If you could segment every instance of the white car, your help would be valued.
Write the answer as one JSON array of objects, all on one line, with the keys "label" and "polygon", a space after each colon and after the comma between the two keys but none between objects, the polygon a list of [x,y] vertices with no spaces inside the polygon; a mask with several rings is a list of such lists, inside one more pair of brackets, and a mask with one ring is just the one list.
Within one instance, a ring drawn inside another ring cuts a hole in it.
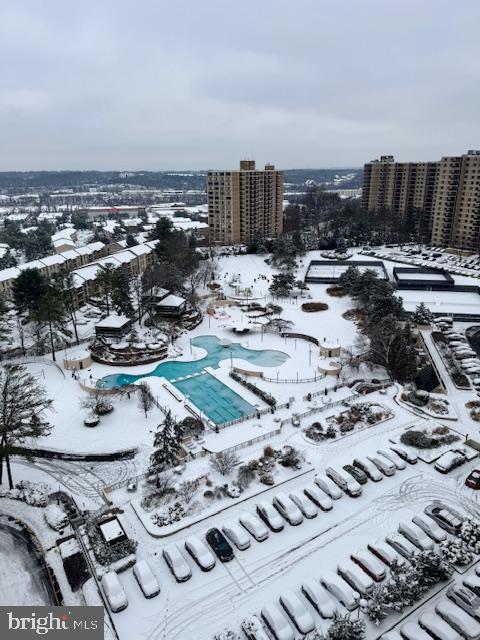
[{"label": "white car", "polygon": [[324,572],[319,579],[322,586],[338,600],[347,610],[352,611],[357,607],[360,599],[360,596],[358,592],[351,588],[352,587],[339,576],[332,572]]},{"label": "white car", "polygon": [[418,527],[415,524],[407,522],[400,522],[398,526],[398,532],[404,536],[412,543],[418,547],[422,551],[434,549],[434,544],[432,540]]},{"label": "white car", "polygon": [[278,511],[290,524],[295,526],[301,524],[303,521],[303,516],[300,510],[291,499],[284,493],[278,493],[273,499],[273,505]]},{"label": "white car", "polygon": [[153,573],[151,568],[145,560],[141,559],[136,562],[133,568],[133,573],[145,597],[150,598],[154,597],[160,593],[160,586],[157,579]]},{"label": "white car", "polygon": [[111,571],[105,574],[104,574],[101,580],[101,584],[106,598],[113,613],[119,612],[125,609],[128,605],[128,601],[125,592],[115,571]]},{"label": "white car", "polygon": [[400,633],[394,630],[392,630],[382,635],[380,640],[404,640],[400,634]]},{"label": "white car", "polygon": [[269,528],[274,532],[278,532],[284,529],[284,522],[282,518],[272,504],[266,501],[261,501],[256,506],[256,510],[258,515]]},{"label": "white car", "polygon": [[187,580],[191,577],[191,570],[188,564],[176,545],[172,543],[163,548],[162,554],[170,570],[175,578],[179,582],[183,582]]},{"label": "white car", "polygon": [[403,566],[405,563],[405,558],[396,551],[386,542],[382,540],[377,540],[367,544],[368,549],[377,557],[389,567],[393,567],[392,566],[395,561],[399,566]]},{"label": "white car", "polygon": [[434,464],[434,468],[438,471],[442,473],[447,473],[457,467],[467,462],[467,458],[465,454],[460,449],[454,449],[446,452],[436,460]]},{"label": "white car", "polygon": [[185,539],[185,548],[198,565],[202,571],[209,571],[213,569],[216,563],[214,555],[212,553],[204,543],[204,542],[194,535],[191,535]]},{"label": "white car", "polygon": [[304,494],[316,505],[323,511],[330,511],[333,507],[333,503],[331,499],[322,491],[315,485],[310,485],[304,489]]},{"label": "white car", "polygon": [[356,467],[365,473],[372,481],[377,482],[383,480],[383,476],[375,465],[368,460],[357,458],[353,459],[353,466]]},{"label": "white car", "polygon": [[280,602],[297,629],[302,634],[307,634],[314,630],[315,624],[313,617],[298,597],[292,590],[288,590],[280,596]]},{"label": "white car", "polygon": [[462,640],[462,638],[449,624],[436,614],[427,612],[422,615],[419,619],[419,625],[428,632],[435,638],[439,640]]},{"label": "white car", "polygon": [[445,599],[443,599],[436,604],[435,609],[438,615],[442,618],[467,640],[480,640],[480,624],[473,618],[455,604]]},{"label": "white car", "polygon": [[405,461],[411,464],[416,464],[418,460],[418,455],[413,452],[399,445],[391,445],[390,448]]},{"label": "white car", "polygon": [[342,498],[343,494],[337,485],[329,478],[323,475],[319,476],[316,476],[314,480],[315,484],[329,497],[333,500],[337,500]]},{"label": "white car", "polygon": [[480,596],[480,578],[477,574],[472,574],[468,576],[463,580],[463,585],[469,589],[475,594]]},{"label": "white car", "polygon": [[430,518],[422,514],[416,514],[412,519],[413,523],[414,523],[428,535],[433,540],[438,543],[446,540],[447,536],[446,532],[442,529]]},{"label": "white car", "polygon": [[319,614],[324,618],[333,618],[337,608],[334,602],[323,586],[314,578],[308,578],[303,581],[301,588],[302,592]]},{"label": "white car", "polygon": [[361,549],[351,554],[352,561],[356,564],[371,578],[375,581],[378,582],[382,581],[386,575],[385,567],[375,555],[364,549]]},{"label": "white car", "polygon": [[394,464],[390,461],[382,456],[368,456],[368,460],[374,464],[383,474],[387,476],[391,476],[395,474],[396,468]]},{"label": "white car", "polygon": [[349,474],[343,473],[336,469],[332,467],[327,467],[325,471],[326,475],[341,489],[348,495],[351,497],[359,497],[362,493],[362,489],[360,484],[351,476]]},{"label": "white car", "polygon": [[431,636],[425,631],[421,628],[417,622],[409,621],[401,626],[400,630],[402,637],[406,640],[432,640]]},{"label": "white car", "polygon": [[409,560],[418,553],[418,548],[411,543],[408,539],[401,535],[395,533],[393,534],[388,534],[385,539],[387,543],[391,546],[406,559]]},{"label": "white car", "polygon": [[248,639],[249,640],[271,640],[267,633],[263,625],[260,621],[257,616],[254,615],[247,619],[243,619],[241,625],[243,631]]},{"label": "white car", "polygon": [[318,511],[315,505],[307,497],[304,493],[292,491],[288,494],[293,503],[299,508],[302,513],[306,518],[311,519],[317,516]]},{"label": "white car", "polygon": [[240,524],[254,537],[256,541],[261,542],[265,540],[269,537],[269,533],[265,525],[261,522],[259,518],[247,512],[241,512],[239,519]]},{"label": "white car", "polygon": [[379,455],[384,457],[388,460],[393,463],[397,470],[403,470],[407,467],[405,461],[400,458],[395,452],[391,450],[386,450],[380,449],[376,451]]},{"label": "white car", "polygon": [[339,574],[352,588],[360,593],[364,596],[366,596],[372,592],[375,586],[373,579],[358,566],[352,562],[346,562],[338,563],[337,570]]},{"label": "white car", "polygon": [[245,550],[251,546],[251,540],[249,536],[244,527],[241,526],[238,522],[234,521],[229,521],[222,526],[222,530],[225,536],[240,550]]},{"label": "white car", "polygon": [[291,625],[290,625],[286,616],[275,604],[266,604],[261,611],[261,615],[266,625],[276,640],[295,640],[295,634]]}]

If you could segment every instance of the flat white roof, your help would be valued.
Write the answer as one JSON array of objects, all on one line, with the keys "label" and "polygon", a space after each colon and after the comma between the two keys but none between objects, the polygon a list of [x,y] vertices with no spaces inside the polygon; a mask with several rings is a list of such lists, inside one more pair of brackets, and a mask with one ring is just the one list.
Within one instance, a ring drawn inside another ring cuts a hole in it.
[{"label": "flat white roof", "polygon": [[106,522],[100,524],[99,527],[106,542],[110,542],[124,536],[125,532],[118,519],[114,518]]},{"label": "flat white roof", "polygon": [[130,322],[130,319],[125,316],[115,314],[111,314],[99,322],[94,326],[104,328],[121,328]]},{"label": "flat white roof", "polygon": [[62,264],[66,261],[65,257],[61,254],[53,254],[40,259],[40,260],[44,265],[49,266],[57,264]]},{"label": "flat white roof", "polygon": [[13,279],[14,279],[22,272],[16,267],[9,267],[11,268],[7,268],[0,271],[0,281],[7,281]]},{"label": "flat white roof", "polygon": [[185,299],[181,297],[170,294],[163,299],[157,303],[157,306],[179,306],[185,303]]},{"label": "flat white roof", "polygon": [[411,272],[397,272],[396,275],[399,280],[405,279],[412,280],[420,280],[443,281],[447,281],[444,275],[440,273],[426,273],[428,272],[421,273],[415,272],[412,268]]},{"label": "flat white roof", "polygon": [[416,306],[424,302],[431,312],[444,315],[455,313],[480,313],[480,297],[476,292],[444,291],[440,292],[434,291],[401,290],[396,294],[403,299],[403,304],[404,308],[407,312],[411,312],[415,311]]}]

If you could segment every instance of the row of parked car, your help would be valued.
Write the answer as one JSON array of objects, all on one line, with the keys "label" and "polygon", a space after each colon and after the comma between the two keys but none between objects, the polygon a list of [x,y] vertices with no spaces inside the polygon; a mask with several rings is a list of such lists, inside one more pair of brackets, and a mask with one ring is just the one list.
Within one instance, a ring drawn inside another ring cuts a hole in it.
[{"label": "row of parked car", "polygon": [[[101,582],[104,594],[112,611],[119,612],[125,609],[128,605],[128,600],[123,587],[115,571],[111,571],[103,575]],[[139,559],[133,567],[133,574],[145,598],[152,598],[160,593],[160,585],[149,564],[144,559]]]},{"label": "row of parked car", "polygon": [[[244,625],[249,631],[246,636],[254,640],[264,640],[264,624],[275,640],[294,640],[295,630],[302,634],[307,634],[315,628],[314,618],[307,603],[324,619],[332,618],[341,606],[350,611],[357,609],[361,597],[368,597],[374,590],[376,584],[384,580],[388,569],[395,563],[403,565],[421,550],[433,549],[436,542],[441,542],[446,539],[448,533],[458,533],[462,520],[443,503],[434,503],[426,507],[424,513],[415,515],[410,522],[401,522],[396,532],[388,535],[383,539],[370,542],[367,546],[351,554],[349,559],[338,564],[336,573],[332,571],[325,571],[317,578],[307,578],[301,585],[301,596],[290,590],[280,596],[278,603],[269,603],[261,609],[260,619],[255,617],[252,631],[247,620]],[[394,636],[385,635],[385,640],[397,640],[402,637],[408,640],[420,640],[425,636],[419,635],[399,635],[396,631]],[[471,588],[478,587],[480,595],[480,579],[470,579]],[[453,590],[449,597],[454,600]],[[429,623],[428,616],[423,622]],[[439,636],[439,640],[443,640],[443,636]],[[431,640],[433,636],[426,636]],[[255,629],[259,630],[257,636]]]},{"label": "row of parked car", "polygon": [[437,602],[433,611],[429,610],[421,615],[417,620],[411,620],[401,625],[399,629],[390,631],[382,635],[382,640],[433,640],[480,640],[480,567],[476,567],[474,573],[464,578],[462,584],[456,584],[447,589],[446,596]]}]

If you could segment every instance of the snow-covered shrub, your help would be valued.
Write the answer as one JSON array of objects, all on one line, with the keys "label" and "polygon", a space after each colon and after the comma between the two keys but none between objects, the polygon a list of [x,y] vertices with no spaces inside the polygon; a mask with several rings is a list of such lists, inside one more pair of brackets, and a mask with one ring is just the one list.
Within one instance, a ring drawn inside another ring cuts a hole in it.
[{"label": "snow-covered shrub", "polygon": [[361,619],[352,619],[349,615],[343,616],[336,614],[332,623],[329,628],[326,636],[326,640],[363,640],[365,637],[365,621]]},{"label": "snow-covered shrub", "polygon": [[354,424],[349,422],[344,422],[346,423],[341,424],[339,428],[340,429],[340,433],[346,433],[354,430]]},{"label": "snow-covered shrub", "polygon": [[459,440],[461,438],[457,435],[452,433],[445,434],[447,435],[430,434],[425,430],[421,431],[410,429],[401,434],[400,439],[403,444],[421,449],[431,449],[450,444]]},{"label": "snow-covered shrub", "polygon": [[237,498],[241,495],[241,491],[238,485],[234,483],[230,483],[226,485],[226,492],[229,497],[233,498]]},{"label": "snow-covered shrub", "polygon": [[336,438],[337,434],[335,427],[333,425],[329,425],[325,433],[326,437],[332,439]]},{"label": "snow-covered shrub", "polygon": [[64,511],[61,506],[53,502],[48,504],[44,512],[44,516],[47,523],[54,531],[59,531],[64,528],[68,525],[68,519],[67,515]]},{"label": "snow-covered shrub", "polygon": [[464,541],[470,550],[471,549],[475,554],[480,554],[480,522],[476,520],[468,519],[462,523],[461,529],[459,535],[460,539]]},{"label": "snow-covered shrub", "polygon": [[181,519],[185,517],[185,509],[179,502],[175,502],[174,504],[164,508],[165,509],[160,510],[151,516],[152,522],[156,525],[160,527],[166,526],[180,521]]},{"label": "snow-covered shrub", "polygon": [[474,558],[474,553],[469,548],[466,543],[461,540],[451,539],[441,543],[439,549],[442,554],[451,564],[455,564],[461,566],[465,566],[471,563]]},{"label": "snow-covered shrub", "polygon": [[280,459],[280,464],[285,467],[295,468],[299,469],[302,465],[302,458],[300,452],[296,448],[289,445],[290,446],[286,446],[282,456]]},{"label": "snow-covered shrub", "polygon": [[213,636],[213,640],[240,640],[240,638],[238,634],[232,630],[230,629],[224,629],[224,630],[219,633],[218,633]]},{"label": "snow-covered shrub", "polygon": [[32,483],[26,480],[20,482],[11,490],[0,487],[0,497],[5,497],[16,500],[22,501],[31,506],[44,507],[47,505],[48,499],[48,495],[50,492],[50,487],[42,482]]},{"label": "snow-covered shrub", "polygon": [[268,486],[270,486],[274,485],[274,479],[273,474],[269,471],[264,470],[259,473],[259,478],[260,482]]},{"label": "snow-covered shrub", "polygon": [[446,558],[432,550],[426,550],[419,553],[411,560],[411,564],[417,575],[419,586],[428,589],[434,585],[451,577],[453,572],[453,568],[450,562]]}]

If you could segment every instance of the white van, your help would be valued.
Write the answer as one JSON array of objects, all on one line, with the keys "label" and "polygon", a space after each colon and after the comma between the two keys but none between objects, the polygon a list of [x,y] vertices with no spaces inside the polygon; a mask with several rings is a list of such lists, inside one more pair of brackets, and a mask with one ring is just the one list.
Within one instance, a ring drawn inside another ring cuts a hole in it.
[{"label": "white van", "polygon": [[358,566],[351,562],[342,562],[337,565],[338,574],[355,590],[365,596],[371,593],[374,589],[375,584],[370,576]]},{"label": "white van", "polygon": [[147,598],[152,598],[160,593],[160,586],[151,568],[145,560],[142,559],[137,561],[133,568],[133,573],[142,591],[143,595]]},{"label": "white van", "polygon": [[335,597],[347,610],[352,611],[357,607],[360,599],[360,594],[350,587],[351,586],[339,576],[331,572],[324,572],[319,579],[321,584],[325,587],[325,589]]},{"label": "white van", "polygon": [[128,601],[125,592],[115,571],[111,571],[105,574],[104,574],[101,580],[101,584],[106,598],[113,613],[119,612],[125,609],[128,605]]},{"label": "white van", "polygon": [[351,497],[359,497],[362,493],[362,489],[360,484],[351,476],[347,476],[347,474],[342,473],[332,467],[327,467],[325,471],[326,475],[341,489],[348,495]]},{"label": "white van", "polygon": [[264,606],[261,611],[261,615],[266,625],[275,639],[278,640],[295,640],[295,635],[292,626],[290,625],[286,616],[276,605],[270,603]]},{"label": "white van", "polygon": [[451,626],[467,640],[480,640],[480,624],[464,611],[456,605],[443,598],[435,607],[435,611]]},{"label": "white van", "polygon": [[429,633],[436,640],[462,640],[462,637],[445,621],[441,617],[434,613],[430,613],[426,612],[419,619],[419,625]]},{"label": "white van", "polygon": [[382,456],[368,456],[368,460],[374,464],[383,474],[387,476],[391,476],[395,474],[396,470],[395,465],[391,461],[386,458]]},{"label": "white van", "polygon": [[343,494],[336,484],[329,478],[323,475],[319,476],[316,476],[314,480],[315,484],[329,497],[333,500],[337,500],[342,498]]}]

